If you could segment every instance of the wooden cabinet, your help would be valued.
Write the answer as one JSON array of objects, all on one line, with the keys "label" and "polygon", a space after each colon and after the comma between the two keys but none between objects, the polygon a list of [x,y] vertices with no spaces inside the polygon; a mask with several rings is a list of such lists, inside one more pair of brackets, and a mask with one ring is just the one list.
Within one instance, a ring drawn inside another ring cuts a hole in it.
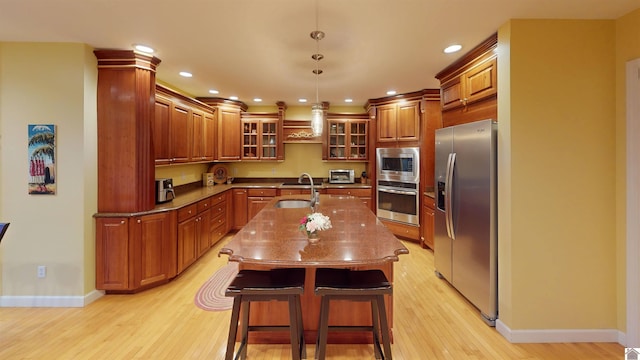
[{"label": "wooden cabinet", "polygon": [[326,194],[337,195],[351,196],[358,197],[369,209],[373,210],[372,205],[372,190],[369,188],[330,188],[326,189]]},{"label": "wooden cabinet", "polygon": [[443,126],[450,126],[485,119],[497,119],[497,55],[495,51],[497,47],[497,34],[493,34],[462,57],[438,73],[435,77],[440,81],[441,93],[441,103]]},{"label": "wooden cabinet", "polygon": [[417,99],[410,101],[400,101],[400,102],[381,105],[376,108],[377,134],[377,142],[383,146],[388,146],[389,143],[408,142],[417,142],[420,138],[420,103]]},{"label": "wooden cabinet", "polygon": [[155,158],[155,165],[161,165],[175,163],[180,163],[210,161],[214,161],[214,146],[215,126],[214,109],[192,99],[183,96],[157,84],[155,102],[155,113],[152,131],[152,146]]},{"label": "wooden cabinet", "polygon": [[177,268],[179,274],[194,262],[209,249],[210,245],[210,199],[206,199],[184,207],[178,210],[177,243],[178,243],[177,252]]},{"label": "wooden cabinet", "polygon": [[210,238],[210,246],[212,246],[220,240],[231,228],[230,214],[231,212],[231,200],[229,200],[229,194],[232,192],[228,190],[212,197],[211,200],[211,211]]},{"label": "wooden cabinet", "polygon": [[239,160],[241,156],[241,148],[240,144],[241,138],[241,132],[240,113],[239,109],[229,108],[221,108],[219,112],[217,132],[218,133],[217,142],[217,160]]},{"label": "wooden cabinet", "polygon": [[242,160],[274,160],[283,159],[281,141],[282,125],[278,119],[242,119],[242,125],[243,130],[242,139]]},{"label": "wooden cabinet", "polygon": [[269,202],[277,195],[277,189],[271,188],[252,188],[247,190],[248,202],[248,212],[247,217],[249,221]]},{"label": "wooden cabinet", "polygon": [[241,188],[237,188],[232,190],[233,212],[233,229],[238,230],[242,228],[248,221],[248,200],[247,189]]},{"label": "wooden cabinet", "polygon": [[326,151],[323,151],[323,160],[346,160],[367,161],[369,158],[368,145],[368,127],[369,121],[365,119],[327,119],[327,125],[328,129],[326,137]]},{"label": "wooden cabinet", "polygon": [[176,211],[172,211],[133,217],[96,218],[96,288],[100,290],[130,292],[166,282],[176,276],[176,250],[175,241],[176,221]]},{"label": "wooden cabinet", "polygon": [[427,247],[434,250],[434,219],[435,209],[434,198],[424,195],[423,198],[422,214],[421,225],[421,242],[423,247]]}]

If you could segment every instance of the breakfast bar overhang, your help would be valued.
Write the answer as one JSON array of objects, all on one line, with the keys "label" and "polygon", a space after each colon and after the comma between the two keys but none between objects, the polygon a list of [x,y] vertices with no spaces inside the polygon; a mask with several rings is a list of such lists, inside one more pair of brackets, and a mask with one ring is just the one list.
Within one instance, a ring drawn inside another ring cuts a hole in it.
[{"label": "breakfast bar overhang", "polygon": [[[280,201],[291,199],[307,199],[300,195],[275,197],[220,250],[220,254],[229,255],[229,261],[238,261],[241,269],[306,268],[305,289],[302,299],[302,307],[305,338],[308,343],[315,343],[320,307],[320,299],[314,295],[315,268],[347,268],[355,270],[382,269],[389,280],[393,284],[393,263],[399,260],[399,255],[408,254],[408,250],[377,218],[359,199],[350,196],[322,195],[314,210],[330,217],[332,228],[320,232],[320,241],[314,244],[309,242],[305,233],[299,230],[300,220],[312,211],[309,207],[290,208],[277,206]],[[365,304],[345,302],[331,308],[329,323],[333,325],[354,325],[371,324],[371,309]],[[249,325],[277,324],[288,325],[288,312],[286,304],[274,302],[252,304]],[[368,343],[372,341],[370,333],[353,333],[329,334],[329,343]],[[287,343],[289,339],[287,333],[257,333],[248,340],[255,343]],[[388,295],[385,299],[391,334],[393,327],[393,295]]]}]

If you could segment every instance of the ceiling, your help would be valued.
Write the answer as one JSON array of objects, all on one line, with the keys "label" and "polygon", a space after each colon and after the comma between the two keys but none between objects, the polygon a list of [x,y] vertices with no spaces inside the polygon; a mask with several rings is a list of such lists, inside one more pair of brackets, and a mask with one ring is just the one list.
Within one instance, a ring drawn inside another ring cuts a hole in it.
[{"label": "ceiling", "polygon": [[[510,19],[523,18],[584,19],[615,19],[639,7],[639,0],[294,0],[0,0],[0,41],[41,42],[79,42],[101,49],[132,49],[132,44],[145,44],[154,48],[160,61],[156,79],[195,97],[211,96],[229,98],[234,95],[249,106],[273,106],[276,101],[284,101],[290,106],[299,105],[298,98],[307,98],[312,104],[316,97],[315,61],[310,56],[316,52],[316,44],[309,33],[316,29],[316,7],[319,29],[327,34],[318,47],[325,58],[319,63],[323,72],[318,79],[319,101],[330,101],[332,106],[362,105],[369,99],[384,97],[389,88],[401,93],[439,87],[434,75],[495,32]],[[443,54],[443,48],[454,43],[462,44],[463,48],[459,53]],[[180,70],[191,72],[194,77],[184,78],[179,75]],[[344,98],[353,98],[353,104],[345,104]],[[218,89],[219,95],[210,94],[209,89]],[[253,102],[256,97],[263,99],[261,103]]]}]

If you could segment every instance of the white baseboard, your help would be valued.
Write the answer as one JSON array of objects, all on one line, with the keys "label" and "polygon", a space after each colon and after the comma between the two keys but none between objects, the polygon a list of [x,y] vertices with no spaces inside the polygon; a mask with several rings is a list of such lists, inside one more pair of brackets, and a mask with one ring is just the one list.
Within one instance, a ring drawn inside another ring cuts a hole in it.
[{"label": "white baseboard", "polygon": [[560,343],[565,342],[569,343],[574,342],[615,342],[624,345],[625,337],[621,331],[614,329],[563,329],[533,330],[512,330],[498,319],[496,322],[496,330],[511,343]]},{"label": "white baseboard", "polygon": [[0,308],[5,307],[83,307],[96,300],[104,295],[103,291],[94,290],[84,296],[0,296]]}]

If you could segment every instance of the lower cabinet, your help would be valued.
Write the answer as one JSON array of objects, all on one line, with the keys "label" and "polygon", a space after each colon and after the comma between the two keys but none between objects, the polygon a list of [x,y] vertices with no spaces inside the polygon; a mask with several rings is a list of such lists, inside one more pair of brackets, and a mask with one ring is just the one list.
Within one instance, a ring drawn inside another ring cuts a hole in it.
[{"label": "lower cabinet", "polygon": [[421,229],[422,235],[421,233],[422,246],[426,248],[434,249],[434,219],[435,209],[434,198],[427,196],[423,196],[422,218],[421,221],[422,225]]},{"label": "lower cabinet", "polygon": [[197,260],[210,246],[210,212],[209,208],[210,198],[182,208],[178,210],[177,253],[177,272],[181,272]]},{"label": "lower cabinet", "polygon": [[211,206],[210,213],[211,211],[210,234],[210,246],[212,246],[218,242],[231,228],[230,214],[231,212],[231,202],[228,198],[230,191],[225,191],[223,193],[213,196],[211,200]]},{"label": "lower cabinet", "polygon": [[97,217],[96,222],[96,288],[100,290],[131,292],[144,288],[163,283],[176,276],[177,272],[175,239],[176,225],[176,211],[170,211],[148,215],[132,217]]},{"label": "lower cabinet", "polygon": [[242,188],[233,189],[232,197],[233,205],[233,224],[232,228],[235,230],[240,230],[247,223],[248,219],[247,217],[248,211],[247,212],[248,202],[247,189]]},{"label": "lower cabinet", "polygon": [[367,207],[372,210],[372,192],[370,188],[330,188],[326,189],[326,194],[341,195],[352,196],[357,197],[364,202]]},{"label": "lower cabinet", "polygon": [[252,188],[247,190],[248,201],[247,214],[247,219],[250,220],[269,202],[277,195],[277,189],[273,188],[263,189],[265,188]]}]

